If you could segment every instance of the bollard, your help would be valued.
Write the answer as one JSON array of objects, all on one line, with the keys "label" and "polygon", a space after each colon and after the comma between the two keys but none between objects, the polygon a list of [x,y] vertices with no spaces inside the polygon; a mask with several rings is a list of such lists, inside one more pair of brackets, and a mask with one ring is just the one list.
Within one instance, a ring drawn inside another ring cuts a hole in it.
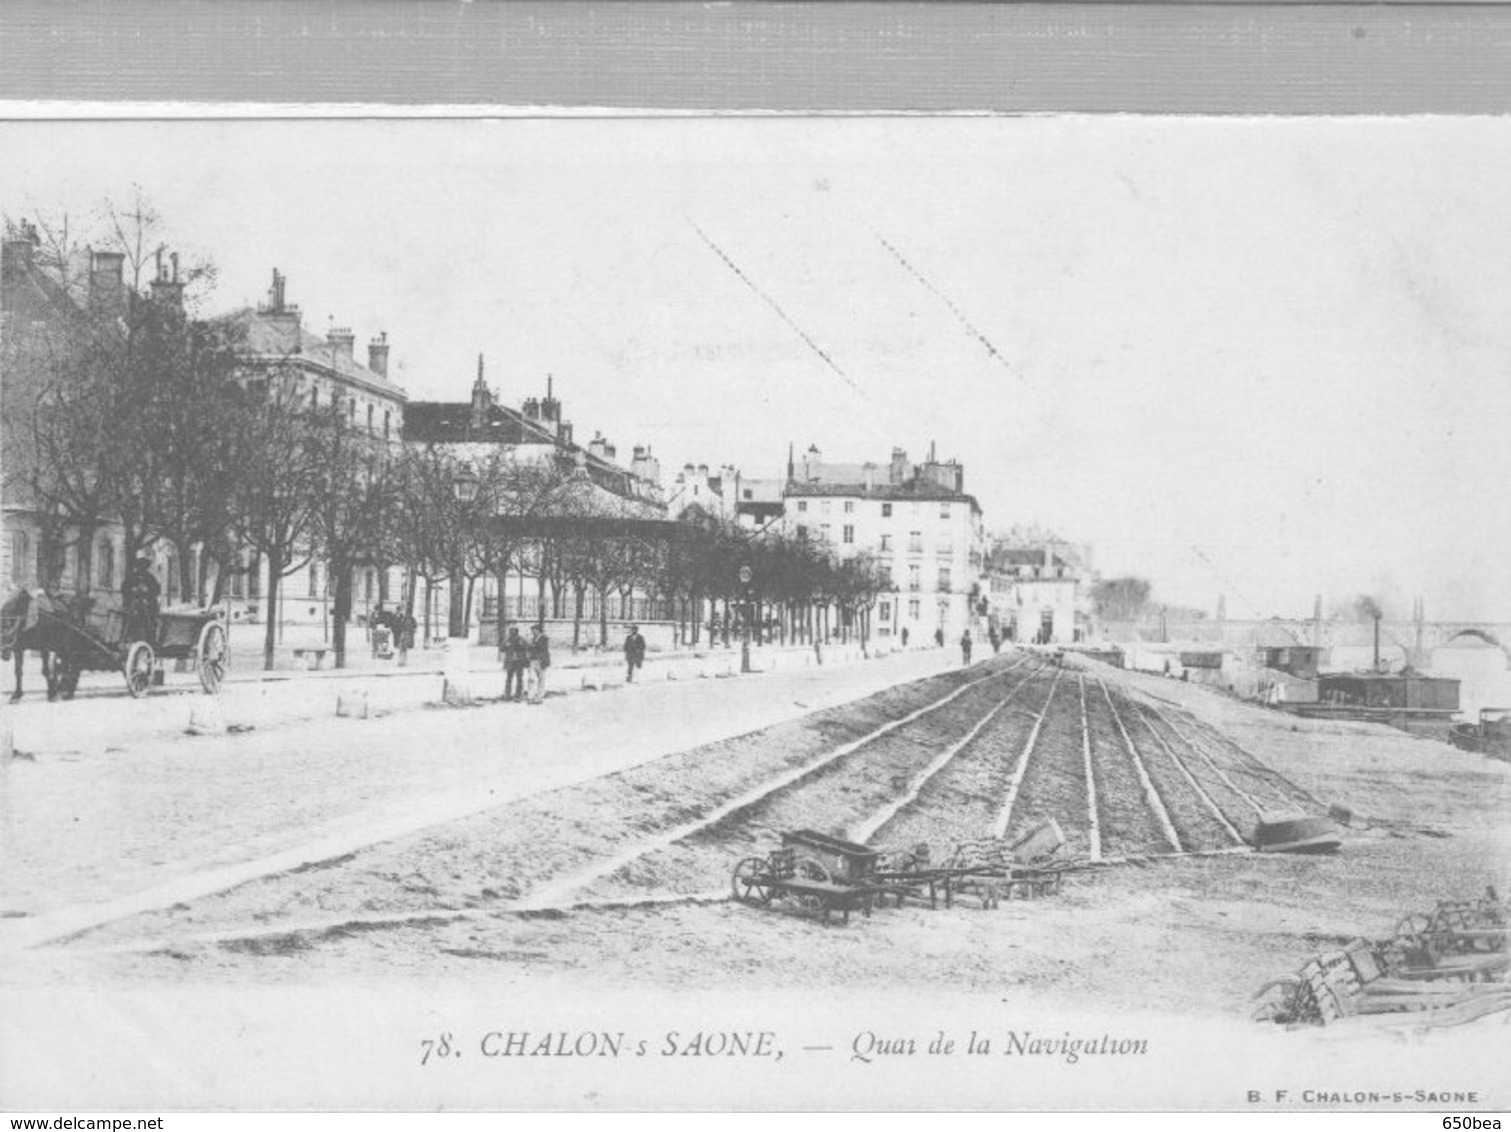
[{"label": "bollard", "polygon": [[186,733],[193,735],[215,735],[224,734],[227,729],[218,698],[213,696],[199,697],[191,707]]},{"label": "bollard", "polygon": [[369,707],[368,694],[364,692],[338,694],[336,713],[337,717],[361,719],[369,718]]}]

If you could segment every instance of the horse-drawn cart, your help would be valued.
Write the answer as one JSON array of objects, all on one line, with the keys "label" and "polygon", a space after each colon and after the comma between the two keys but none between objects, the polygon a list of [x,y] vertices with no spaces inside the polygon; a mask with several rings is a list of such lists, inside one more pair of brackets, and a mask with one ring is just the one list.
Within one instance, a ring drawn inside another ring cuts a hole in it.
[{"label": "horse-drawn cart", "polygon": [[120,609],[98,605],[90,600],[27,595],[28,601],[9,600],[0,619],[0,642],[7,653],[17,652],[17,697],[20,692],[20,654],[24,651],[43,652],[47,671],[49,698],[73,698],[82,671],[121,671],[131,697],[141,697],[162,680],[162,661],[171,660],[191,663],[205,692],[217,695],[223,682],[228,656],[226,625],[217,614],[207,611],[172,611],[159,613],[150,626],[131,624]]}]

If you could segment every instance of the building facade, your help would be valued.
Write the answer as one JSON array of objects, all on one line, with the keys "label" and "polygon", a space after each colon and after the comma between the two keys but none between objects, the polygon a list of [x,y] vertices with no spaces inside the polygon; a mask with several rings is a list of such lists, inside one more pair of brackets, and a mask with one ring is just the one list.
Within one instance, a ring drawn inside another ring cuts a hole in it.
[{"label": "building facade", "polygon": [[1085,639],[1088,620],[1083,605],[1083,571],[1069,555],[1059,553],[1050,541],[1040,546],[1015,545],[1010,542],[998,542],[988,555],[987,586],[991,623],[1009,640],[1040,644],[1069,644]]},{"label": "building facade", "polygon": [[811,446],[800,462],[789,457],[781,520],[785,530],[793,536],[821,541],[843,560],[865,554],[881,567],[890,583],[877,598],[873,622],[878,639],[900,637],[906,629],[911,644],[932,641],[937,631],[952,644],[967,630],[978,636],[986,624],[982,580],[985,546],[982,510],[974,497],[963,490],[964,467],[956,461],[940,462],[932,456],[918,466],[910,463],[903,448],[894,448],[887,464],[825,463],[818,448]]},{"label": "building facade", "polygon": [[[556,472],[562,485],[554,516],[569,535],[571,517],[611,517],[631,532],[637,523],[658,524],[667,518],[658,463],[649,446],[635,446],[627,465],[620,462],[617,446],[599,432],[585,445],[577,443],[573,422],[564,418],[562,402],[554,394],[554,380],[548,376],[545,397],[526,397],[518,409],[505,404],[484,380],[484,360],[480,357],[470,400],[463,402],[410,402],[407,407],[402,440],[407,447],[438,449],[465,462],[481,465],[496,456]],[[533,540],[538,545],[504,575],[477,578],[469,618],[482,642],[493,643],[499,620],[542,622],[566,619],[582,622],[667,621],[663,603],[633,587],[608,594],[586,589],[579,605],[576,587],[553,572],[545,549],[548,539]],[[444,624],[449,595],[447,580],[419,583],[413,606],[417,620],[432,626]]]},{"label": "building facade", "polygon": [[[377,443],[399,444],[403,432],[407,394],[390,376],[390,342],[382,330],[367,343],[365,360],[358,360],[355,350],[356,336],[350,328],[331,326],[323,338],[304,327],[301,309],[287,300],[287,278],[275,267],[265,302],[224,316],[240,332],[246,357],[245,381],[259,381],[276,372],[287,395],[315,410],[334,410],[345,415],[349,424]],[[291,626],[329,625],[333,607],[333,588],[327,565],[315,555],[280,582],[279,620]],[[254,549],[239,549],[239,568],[231,570],[221,590],[233,619],[259,623],[266,617],[267,567]],[[403,579],[401,568],[364,562],[352,568],[353,616],[364,623],[378,605],[399,600]]]}]

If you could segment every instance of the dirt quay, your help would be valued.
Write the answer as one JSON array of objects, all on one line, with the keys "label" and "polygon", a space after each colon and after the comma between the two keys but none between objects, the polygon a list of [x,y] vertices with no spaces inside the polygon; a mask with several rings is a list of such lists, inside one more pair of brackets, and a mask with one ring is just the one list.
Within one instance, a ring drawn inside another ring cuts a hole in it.
[{"label": "dirt quay", "polygon": [[238,927],[259,930],[340,919],[507,906],[546,884],[588,869],[710,815],[722,805],[915,711],[981,681],[998,681],[1029,659],[1006,654],[968,669],[951,670],[780,725],[667,756],[626,771],[521,799],[452,823],[297,870],[261,878],[207,898],[104,925],[77,938],[74,947],[128,945],[133,941],[220,932]]}]

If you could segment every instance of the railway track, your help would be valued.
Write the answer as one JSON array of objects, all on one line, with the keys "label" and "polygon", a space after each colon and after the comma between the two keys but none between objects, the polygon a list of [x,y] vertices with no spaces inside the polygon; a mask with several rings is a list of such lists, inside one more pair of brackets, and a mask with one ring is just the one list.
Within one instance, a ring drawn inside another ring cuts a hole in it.
[{"label": "railway track", "polygon": [[732,862],[771,846],[783,829],[815,828],[883,848],[930,844],[1015,833],[1030,823],[1052,816],[1065,828],[1072,860],[1094,867],[1251,852],[1242,832],[1251,816],[1302,793],[1252,755],[1186,714],[1162,710],[1086,674],[1069,675],[1035,657],[1025,656],[961,684],[899,716],[754,784],[693,817],[632,838],[620,846],[533,882],[523,868],[519,895],[392,911],[331,913],[199,932],[181,939],[232,945],[234,941],[409,927],[503,916],[552,916],[571,912],[691,904],[724,898]]}]

